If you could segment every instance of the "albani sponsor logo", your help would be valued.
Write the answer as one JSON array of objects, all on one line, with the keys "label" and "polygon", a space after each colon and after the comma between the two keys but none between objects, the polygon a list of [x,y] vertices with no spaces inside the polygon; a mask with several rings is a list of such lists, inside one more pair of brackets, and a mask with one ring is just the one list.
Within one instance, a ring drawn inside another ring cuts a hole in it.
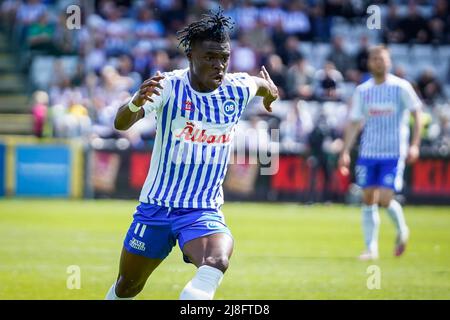
[{"label": "albani sponsor logo", "polygon": [[394,110],[392,109],[379,109],[371,108],[373,109],[369,109],[369,115],[372,116],[385,116],[393,114]]},{"label": "albani sponsor logo", "polygon": [[188,141],[205,143],[210,144],[223,144],[227,143],[231,141],[231,134],[217,134],[219,135],[211,134],[207,134],[206,130],[197,127],[194,123],[190,122],[186,122],[186,125],[179,134],[176,134],[175,137]]},{"label": "albani sponsor logo", "polygon": [[129,241],[129,245],[133,248],[137,250],[144,251],[145,251],[145,243],[136,239],[134,237]]}]

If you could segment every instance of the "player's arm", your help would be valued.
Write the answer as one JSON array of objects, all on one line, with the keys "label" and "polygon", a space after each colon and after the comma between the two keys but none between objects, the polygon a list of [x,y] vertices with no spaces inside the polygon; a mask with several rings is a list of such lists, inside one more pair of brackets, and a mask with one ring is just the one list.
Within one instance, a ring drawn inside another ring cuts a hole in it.
[{"label": "player's arm", "polygon": [[411,112],[412,115],[414,120],[414,124],[411,143],[409,149],[408,153],[407,162],[409,164],[413,163],[418,159],[419,155],[420,146],[421,134],[422,127],[421,118],[421,113],[420,109]]},{"label": "player's arm", "polygon": [[257,96],[263,97],[263,104],[265,108],[268,112],[272,112],[271,103],[277,99],[279,95],[277,86],[273,82],[269,74],[263,65],[260,72],[258,77],[253,77],[256,83],[257,88],[256,95]]},{"label": "player's arm", "polygon": [[160,83],[160,81],[165,77],[158,71],[155,76],[152,77],[143,82],[138,91],[133,97],[131,101],[127,104],[120,107],[117,113],[115,118],[114,125],[117,130],[125,130],[129,129],[132,125],[144,117],[145,112],[143,108],[144,104],[148,102],[153,103],[154,101],[152,98],[153,95],[161,95],[160,91],[156,88],[163,89]]},{"label": "player's arm", "polygon": [[344,146],[339,158],[339,164],[338,164],[342,174],[347,175],[349,172],[349,168],[351,159],[350,154],[351,150],[362,127],[362,121],[350,121],[345,129],[344,136]]},{"label": "player's arm", "polygon": [[352,148],[360,131],[361,131],[364,120],[364,116],[362,102],[360,96],[359,89],[357,88],[354,93],[352,99],[352,104],[351,109],[349,115],[349,121],[345,129],[344,134],[344,144],[343,149],[340,155],[338,163],[339,168],[342,174],[347,175],[349,172],[350,163],[351,159],[350,154]]}]

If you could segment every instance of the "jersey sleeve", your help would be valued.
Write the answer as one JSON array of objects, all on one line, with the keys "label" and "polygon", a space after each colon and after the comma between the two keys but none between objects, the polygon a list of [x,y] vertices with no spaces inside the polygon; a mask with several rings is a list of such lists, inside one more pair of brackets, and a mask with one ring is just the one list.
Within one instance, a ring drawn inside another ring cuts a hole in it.
[{"label": "jersey sleeve", "polygon": [[422,103],[420,99],[416,93],[413,87],[410,83],[405,81],[405,83],[401,88],[401,99],[405,108],[411,110],[409,111],[413,111],[420,110],[422,106]]},{"label": "jersey sleeve", "polygon": [[352,102],[350,111],[349,116],[349,120],[352,121],[359,121],[364,119],[363,106],[362,107],[361,91],[357,88],[354,93],[352,97]]},{"label": "jersey sleeve", "polygon": [[237,73],[236,76],[239,81],[244,84],[245,87],[248,88],[249,92],[249,96],[247,100],[247,102],[250,102],[256,95],[257,89],[258,89],[255,81],[252,76],[247,73],[243,73],[245,72],[241,73]]},{"label": "jersey sleeve", "polygon": [[[153,112],[158,112],[167,101],[170,91],[171,87],[171,81],[167,79],[167,75],[164,73],[162,74],[166,77],[160,81],[160,83],[163,88],[162,90],[158,88],[157,89],[161,93],[159,96],[155,94],[154,93],[151,97],[153,101],[154,102],[146,101],[146,102],[143,106],[144,112],[145,112],[144,116],[147,117]],[[137,91],[133,96],[132,101],[138,93]]]}]

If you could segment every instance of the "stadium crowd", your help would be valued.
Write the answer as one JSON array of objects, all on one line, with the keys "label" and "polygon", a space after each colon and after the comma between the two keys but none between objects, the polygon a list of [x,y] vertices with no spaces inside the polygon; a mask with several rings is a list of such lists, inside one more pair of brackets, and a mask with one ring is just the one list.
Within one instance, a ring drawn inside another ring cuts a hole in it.
[{"label": "stadium crowd", "polygon": [[[281,148],[295,152],[309,150],[313,154],[329,153],[336,154],[340,151],[343,126],[354,87],[368,78],[367,61],[368,48],[371,44],[381,42],[406,48],[407,57],[414,46],[425,45],[433,49],[450,47],[450,6],[447,0],[423,1],[375,1],[319,0],[290,1],[276,0],[252,0],[238,1],[222,0],[219,4],[236,23],[232,33],[232,51],[229,72],[247,72],[255,76],[264,64],[280,90],[280,101],[271,116],[261,108],[249,106],[240,125],[241,130],[248,128],[281,129]],[[166,71],[187,67],[187,61],[176,37],[176,32],[205,12],[218,8],[218,3],[207,0],[101,0],[97,1],[33,0],[16,1],[6,0],[1,5],[1,20],[19,54],[21,71],[29,75],[30,87],[34,90],[32,111],[35,118],[35,135],[40,136],[102,138],[126,137],[136,149],[150,144],[155,133],[155,120],[145,119],[126,132],[119,132],[113,129],[113,121],[116,111],[139,86],[141,82],[157,71]],[[428,62],[422,70],[413,70],[404,58],[401,64],[394,58],[394,73],[411,81],[426,105],[424,140],[423,144],[448,151],[450,147],[450,122],[449,99],[450,71],[448,67],[450,56],[445,56],[435,65]],[[367,7],[371,4],[378,4],[382,9],[383,17],[381,30],[371,30],[366,27]],[[76,3],[81,7],[80,26],[74,29],[68,27],[67,6]],[[354,36],[338,31],[352,28]],[[261,103],[257,98],[252,104]]]}]

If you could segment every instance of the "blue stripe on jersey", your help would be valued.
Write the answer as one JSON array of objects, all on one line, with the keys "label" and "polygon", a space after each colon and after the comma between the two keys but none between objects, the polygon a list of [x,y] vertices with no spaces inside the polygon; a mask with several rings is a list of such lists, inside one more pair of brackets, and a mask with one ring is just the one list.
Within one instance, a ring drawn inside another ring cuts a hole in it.
[{"label": "blue stripe on jersey", "polygon": [[185,200],[190,183],[186,183],[187,180],[191,181],[194,170],[196,167],[196,165],[198,169],[199,164],[196,163],[198,154],[199,144],[193,143],[195,144],[190,144],[191,149],[192,147],[192,152],[191,152],[189,157],[187,157],[187,161],[188,169],[187,174],[183,179],[180,184],[180,188],[178,188],[174,193],[179,194],[180,198],[179,199],[179,204],[182,204]]},{"label": "blue stripe on jersey", "polygon": [[236,118],[240,108],[240,104],[241,102],[236,99],[233,91],[231,86],[226,86],[227,91],[231,99],[237,103],[237,109],[234,113],[231,121],[234,122],[236,121]]},{"label": "blue stripe on jersey", "polygon": [[209,146],[211,147],[211,154],[210,158],[207,154],[204,166],[208,167],[207,168],[207,169],[204,181],[203,180],[203,185],[199,185],[199,189],[201,190],[197,195],[198,202],[202,203],[201,202],[203,198],[204,193],[207,188],[206,187],[208,184],[210,180],[211,174],[212,168],[213,170],[214,165],[213,161],[210,160],[215,158],[217,152],[217,148],[213,146]]},{"label": "blue stripe on jersey", "polygon": [[[222,165],[220,169],[219,180],[217,180],[221,183],[218,183],[215,187],[214,196],[213,194],[213,199],[216,199],[220,190],[220,187],[221,185],[227,170],[227,165]],[[224,149],[225,156],[224,164],[228,164],[229,162],[230,153],[231,145],[227,145]]]},{"label": "blue stripe on jersey", "polygon": [[214,110],[214,118],[216,123],[221,123],[220,118],[220,116],[219,111],[220,113],[219,106],[217,101],[217,97],[215,95],[211,97],[211,99],[213,104]]},{"label": "blue stripe on jersey", "polygon": [[[182,181],[184,172],[187,166],[188,161],[187,156],[191,144],[185,142],[181,142],[179,145],[180,148],[182,148],[181,155],[181,163],[179,164],[178,165],[177,169],[179,169],[178,175],[176,181],[171,183],[171,187],[169,193],[170,195],[171,193],[170,201],[173,203],[176,197]],[[176,160],[175,164],[172,164],[175,166],[178,161],[178,159],[174,159]]]},{"label": "blue stripe on jersey", "polygon": [[[211,198],[212,192],[215,188],[221,185],[220,181],[217,179],[219,175],[219,171],[222,171],[220,170],[215,170],[214,176],[212,180],[212,183],[215,185],[210,188],[209,189],[206,199],[214,199],[216,198]],[[226,146],[225,146],[220,147],[220,148],[218,160],[218,164],[220,169],[223,169],[224,165],[224,158]]]},{"label": "blue stripe on jersey", "polygon": [[180,140],[176,140],[174,146],[172,150],[173,151],[170,158],[169,165],[170,166],[168,172],[166,172],[166,175],[168,174],[168,180],[166,176],[167,182],[164,192],[162,196],[163,201],[166,201],[168,197],[169,193],[169,191],[173,189],[174,185],[174,178],[175,170],[179,170],[182,165],[178,165],[178,155],[182,146],[179,145],[181,144]]},{"label": "blue stripe on jersey", "polygon": [[208,101],[206,97],[207,96],[202,96],[202,100],[205,107],[205,114],[207,122],[212,122],[212,119],[210,113],[210,106]]},{"label": "blue stripe on jersey", "polygon": [[[180,80],[177,80],[175,86],[175,93],[176,91],[174,103],[172,106],[172,111],[170,125],[168,129],[169,134],[171,134],[171,128],[173,121],[176,116],[178,107],[179,100],[178,97],[180,84]],[[165,168],[162,169],[160,177],[157,176],[156,178],[159,182],[159,184],[154,197],[157,198],[159,197],[163,184],[162,178],[164,178],[167,174]],[[170,148],[171,150],[171,143],[172,139],[169,138],[165,141],[167,141],[166,149],[164,153],[164,160],[163,164],[167,164]]]},{"label": "blue stripe on jersey", "polygon": [[[197,118],[198,121],[203,121],[203,117],[204,112],[202,110],[202,105],[201,101],[197,95],[195,94],[193,94],[194,98],[195,96],[196,104],[197,109],[196,107],[198,117]],[[207,107],[205,106],[204,106],[205,108]]]},{"label": "blue stripe on jersey", "polygon": [[[238,119],[240,118],[242,113],[244,109],[244,105],[245,106],[247,102],[246,100],[244,104],[244,94],[242,88],[239,86],[235,87],[237,88],[238,95],[239,97],[242,102],[240,105],[241,107],[239,108]],[[248,92],[249,92],[248,88],[247,87],[247,101],[249,96]]]},{"label": "blue stripe on jersey", "polygon": [[185,85],[186,91],[187,91],[187,95],[192,104],[189,113],[189,120],[194,120],[194,118],[196,114],[201,116],[200,108],[196,102],[194,104],[194,101],[191,90],[190,90],[189,86]]},{"label": "blue stripe on jersey", "polygon": [[[168,113],[169,107],[169,103],[171,99],[168,99],[168,100],[164,106],[162,112],[161,119],[161,136],[160,134],[158,138],[161,142],[159,144],[162,145],[161,141],[164,141],[164,138],[166,134],[166,124]],[[154,181],[153,181],[151,186],[147,195],[147,199],[150,201],[149,196],[153,189],[159,173],[161,167],[162,153],[160,152],[157,153],[158,157],[158,160],[156,160],[156,158],[153,159],[153,161],[158,161],[158,163],[158,165],[156,175]],[[173,88],[173,81],[171,81],[171,84]],[[159,143],[156,140],[155,145]]]},{"label": "blue stripe on jersey", "polygon": [[[197,192],[197,194],[193,196],[191,196],[191,198],[189,202],[189,207],[193,207],[194,205],[194,199],[198,199],[198,192],[202,173],[204,170],[198,170],[194,181],[195,181],[193,187],[193,192]],[[199,165],[198,163],[199,169],[202,169],[205,164],[205,153],[208,146],[206,145],[201,145],[199,152],[201,152],[201,160]]]}]

